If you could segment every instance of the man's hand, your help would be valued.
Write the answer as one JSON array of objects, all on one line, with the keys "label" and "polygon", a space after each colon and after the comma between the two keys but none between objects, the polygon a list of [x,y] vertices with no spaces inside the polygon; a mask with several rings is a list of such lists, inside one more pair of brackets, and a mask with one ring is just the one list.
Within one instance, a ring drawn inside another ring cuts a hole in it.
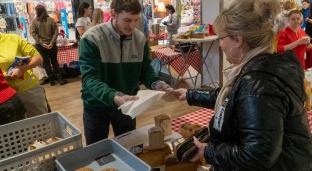
[{"label": "man's hand", "polygon": [[9,80],[10,79],[14,80],[20,78],[21,76],[24,72],[22,69],[18,68],[16,68],[12,69],[8,74],[9,76]]},{"label": "man's hand", "polygon": [[140,98],[137,96],[128,96],[130,95],[118,96],[118,95],[114,97],[114,102],[117,106],[121,106],[122,105],[128,101],[132,101],[137,100]]},{"label": "man's hand", "polygon": [[171,87],[163,81],[158,81],[155,85],[154,89],[158,91],[169,91],[167,90],[171,88]]}]

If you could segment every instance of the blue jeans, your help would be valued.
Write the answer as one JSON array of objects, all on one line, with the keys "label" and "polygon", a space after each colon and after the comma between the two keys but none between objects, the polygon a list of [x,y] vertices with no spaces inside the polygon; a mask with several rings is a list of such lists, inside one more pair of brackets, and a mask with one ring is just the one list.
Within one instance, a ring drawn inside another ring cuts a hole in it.
[{"label": "blue jeans", "polygon": [[86,140],[86,144],[89,145],[97,142],[107,138],[109,133],[110,124],[112,124],[113,129],[114,133],[114,136],[117,136],[133,130],[136,129],[136,118],[132,119],[130,116],[122,114],[121,110],[113,111],[114,112],[100,111],[93,111],[89,109],[84,108],[83,117],[84,128],[84,132]]},{"label": "blue jeans", "polygon": [[20,120],[25,119],[25,117],[26,109],[25,109],[19,96],[18,95],[14,95],[12,98],[5,102],[1,104],[0,105],[0,125],[6,124]]}]

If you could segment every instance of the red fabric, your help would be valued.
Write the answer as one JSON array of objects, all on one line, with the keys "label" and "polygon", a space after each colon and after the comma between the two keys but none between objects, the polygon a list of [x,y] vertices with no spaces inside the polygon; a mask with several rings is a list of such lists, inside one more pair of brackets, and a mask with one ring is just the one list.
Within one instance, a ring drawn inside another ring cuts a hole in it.
[{"label": "red fabric", "polygon": [[312,68],[312,55],[311,51],[307,51],[306,54],[305,64],[307,69],[310,68]]},{"label": "red fabric", "polygon": [[[287,27],[278,33],[278,53],[282,53],[284,52],[284,48],[285,46],[294,42],[300,39],[306,35],[305,31],[301,29],[298,30],[298,37],[297,34],[295,32],[288,27]],[[299,59],[304,69],[306,69],[304,56],[305,56],[306,51],[311,50],[306,48],[306,45],[297,45],[293,50],[296,55]]]},{"label": "red fabric", "polygon": [[10,87],[6,81],[4,80],[4,76],[1,69],[0,70],[0,104],[4,103],[5,102],[15,95],[16,93],[16,91]]},{"label": "red fabric", "polygon": [[107,22],[108,22],[108,21],[110,18],[110,11],[104,11],[103,13],[104,21]]}]

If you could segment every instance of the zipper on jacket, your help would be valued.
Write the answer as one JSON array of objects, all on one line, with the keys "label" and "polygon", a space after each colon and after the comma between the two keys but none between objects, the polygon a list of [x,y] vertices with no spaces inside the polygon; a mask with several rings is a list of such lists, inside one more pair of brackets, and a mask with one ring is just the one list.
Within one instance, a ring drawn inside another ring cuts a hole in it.
[{"label": "zipper on jacket", "polygon": [[120,41],[121,54],[120,61],[121,62],[122,62],[123,52],[123,41]]}]

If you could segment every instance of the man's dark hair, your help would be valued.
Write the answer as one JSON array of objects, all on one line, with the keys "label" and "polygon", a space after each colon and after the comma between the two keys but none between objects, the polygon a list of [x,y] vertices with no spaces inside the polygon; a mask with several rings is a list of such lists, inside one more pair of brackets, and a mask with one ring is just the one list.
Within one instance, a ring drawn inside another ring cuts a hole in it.
[{"label": "man's dark hair", "polygon": [[169,4],[165,6],[166,9],[171,10],[172,14],[175,13],[175,10],[173,6]]},{"label": "man's dark hair", "polygon": [[128,12],[132,14],[138,14],[142,12],[142,8],[140,3],[139,0],[112,0],[110,7],[112,9],[118,14],[123,12],[124,11],[128,13]]}]

